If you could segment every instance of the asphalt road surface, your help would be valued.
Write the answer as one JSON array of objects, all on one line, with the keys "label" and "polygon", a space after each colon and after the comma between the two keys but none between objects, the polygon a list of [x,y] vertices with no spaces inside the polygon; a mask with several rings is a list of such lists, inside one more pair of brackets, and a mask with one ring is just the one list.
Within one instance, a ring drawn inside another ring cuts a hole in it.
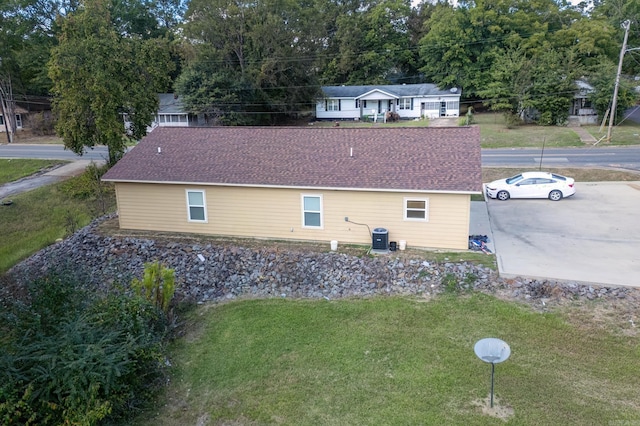
[{"label": "asphalt road surface", "polygon": [[[542,167],[558,166],[575,167],[606,167],[636,171],[640,171],[640,146],[614,147],[599,147],[561,148],[544,149],[544,154],[541,149],[524,148],[488,149],[482,149],[482,165],[486,167],[538,167],[541,163],[542,156]],[[85,150],[84,156],[79,156],[60,145],[5,144],[0,146],[0,158],[30,158],[72,160],[105,160],[108,156],[106,147],[100,146]]]}]

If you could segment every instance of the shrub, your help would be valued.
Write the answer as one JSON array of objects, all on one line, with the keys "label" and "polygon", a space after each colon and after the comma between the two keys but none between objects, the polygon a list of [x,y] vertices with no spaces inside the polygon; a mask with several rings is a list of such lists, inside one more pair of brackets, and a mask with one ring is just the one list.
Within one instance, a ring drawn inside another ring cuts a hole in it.
[{"label": "shrub", "polygon": [[134,279],[132,282],[132,287],[138,296],[144,297],[158,308],[167,313],[169,306],[175,292],[175,274],[173,269],[166,268],[158,261],[151,263],[145,263],[143,280]]},{"label": "shrub", "polygon": [[0,352],[0,423],[5,424],[94,424],[102,420],[121,421],[135,414],[135,409],[147,405],[163,378],[164,344],[166,336],[166,320],[162,312],[143,298],[130,296],[118,291],[103,295],[83,289],[78,273],[54,273],[28,285],[28,298],[20,301],[15,300],[0,306],[0,319],[10,332],[2,341]]}]

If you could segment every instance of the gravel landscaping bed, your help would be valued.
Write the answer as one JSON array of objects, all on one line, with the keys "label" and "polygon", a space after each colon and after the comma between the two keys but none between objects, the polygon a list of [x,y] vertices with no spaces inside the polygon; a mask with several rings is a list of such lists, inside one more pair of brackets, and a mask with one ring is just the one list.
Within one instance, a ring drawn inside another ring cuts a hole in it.
[{"label": "gravel landscaping bed", "polygon": [[245,297],[280,297],[336,299],[347,297],[364,297],[378,295],[414,295],[428,297],[442,292],[475,290],[497,295],[498,297],[522,301],[544,306],[582,299],[607,299],[636,304],[640,295],[636,288],[589,285],[573,282],[555,282],[520,278],[516,279],[501,279],[493,269],[469,262],[433,262],[421,259],[419,255],[394,252],[388,255],[360,256],[337,252],[303,250],[294,248],[289,250],[263,242],[260,246],[247,247],[190,238],[182,240],[153,239],[125,236],[111,236],[98,230],[100,223],[114,217],[107,216],[93,222],[70,237],[41,251],[17,265],[8,273],[20,282],[41,276],[49,270],[71,265],[75,269],[83,269],[91,285],[104,288],[114,284],[128,285],[133,277],[141,278],[145,263],[158,260],[167,267],[175,269],[178,299],[199,303],[227,300]]}]

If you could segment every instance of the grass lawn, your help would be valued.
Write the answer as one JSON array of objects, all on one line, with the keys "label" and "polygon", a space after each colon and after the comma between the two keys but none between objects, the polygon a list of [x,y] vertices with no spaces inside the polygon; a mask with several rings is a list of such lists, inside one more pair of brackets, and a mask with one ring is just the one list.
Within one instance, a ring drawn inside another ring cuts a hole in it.
[{"label": "grass lawn", "polygon": [[43,169],[47,169],[55,165],[66,163],[64,161],[54,160],[22,159],[0,159],[0,185],[17,180],[35,173]]},{"label": "grass lawn", "polygon": [[584,146],[579,137],[574,131],[567,127],[555,126],[522,125],[511,129],[506,127],[502,114],[490,113],[474,114],[474,123],[480,126],[481,136],[481,146],[484,148],[499,148],[512,147],[516,148],[525,147],[542,147],[543,145],[548,148],[579,146]]},{"label": "grass lawn", "polygon": [[[616,145],[635,145],[640,144],[640,125],[628,120],[617,126],[613,127],[611,135],[611,141],[608,145],[604,139],[598,143],[599,146]],[[605,125],[600,132],[601,128],[602,127],[594,125],[592,126],[582,126],[598,140],[606,136],[609,128]]]},{"label": "grass lawn", "polygon": [[[24,193],[12,196],[13,205],[7,206],[0,206],[0,224],[2,224],[2,237],[0,241],[0,274],[5,272],[16,263],[30,256],[39,250],[53,243],[56,239],[61,238],[88,224],[98,213],[90,201],[78,199],[71,197],[61,190],[63,183],[43,187]],[[109,204],[111,210],[115,209],[115,199],[110,199]]]},{"label": "grass lawn", "polygon": [[[176,341],[171,350],[174,371],[159,409],[139,420],[140,425],[258,425],[267,424],[296,425],[381,425],[448,424],[493,425],[505,423],[523,425],[601,425],[640,419],[637,390],[640,385],[640,353],[637,336],[594,326],[585,320],[576,326],[559,314],[539,313],[528,307],[476,293],[465,296],[445,295],[429,300],[417,298],[380,298],[334,301],[312,301],[279,299],[250,300],[198,307],[188,318],[185,337]],[[511,345],[511,358],[496,366],[495,407],[489,410],[490,365],[478,360],[473,351],[474,342],[486,337],[498,337]]]}]

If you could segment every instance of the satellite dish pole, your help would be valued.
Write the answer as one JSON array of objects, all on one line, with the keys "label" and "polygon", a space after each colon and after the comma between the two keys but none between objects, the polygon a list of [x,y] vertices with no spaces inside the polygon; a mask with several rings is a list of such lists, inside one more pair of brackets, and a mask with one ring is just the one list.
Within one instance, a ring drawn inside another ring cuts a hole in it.
[{"label": "satellite dish pole", "polygon": [[620,54],[619,61],[615,83],[614,91],[610,115],[610,119],[608,129],[606,140],[607,144],[611,142],[611,136],[617,105],[617,101],[621,74],[624,55],[626,51],[626,48],[630,26],[630,20],[626,20],[622,23],[622,27],[625,29],[625,33],[622,48]]},{"label": "satellite dish pole", "polygon": [[502,362],[509,358],[511,352],[508,344],[500,339],[494,338],[484,338],[475,343],[474,350],[475,353],[482,361],[491,363],[491,383],[490,406],[493,409],[494,401],[494,374],[495,364]]}]

